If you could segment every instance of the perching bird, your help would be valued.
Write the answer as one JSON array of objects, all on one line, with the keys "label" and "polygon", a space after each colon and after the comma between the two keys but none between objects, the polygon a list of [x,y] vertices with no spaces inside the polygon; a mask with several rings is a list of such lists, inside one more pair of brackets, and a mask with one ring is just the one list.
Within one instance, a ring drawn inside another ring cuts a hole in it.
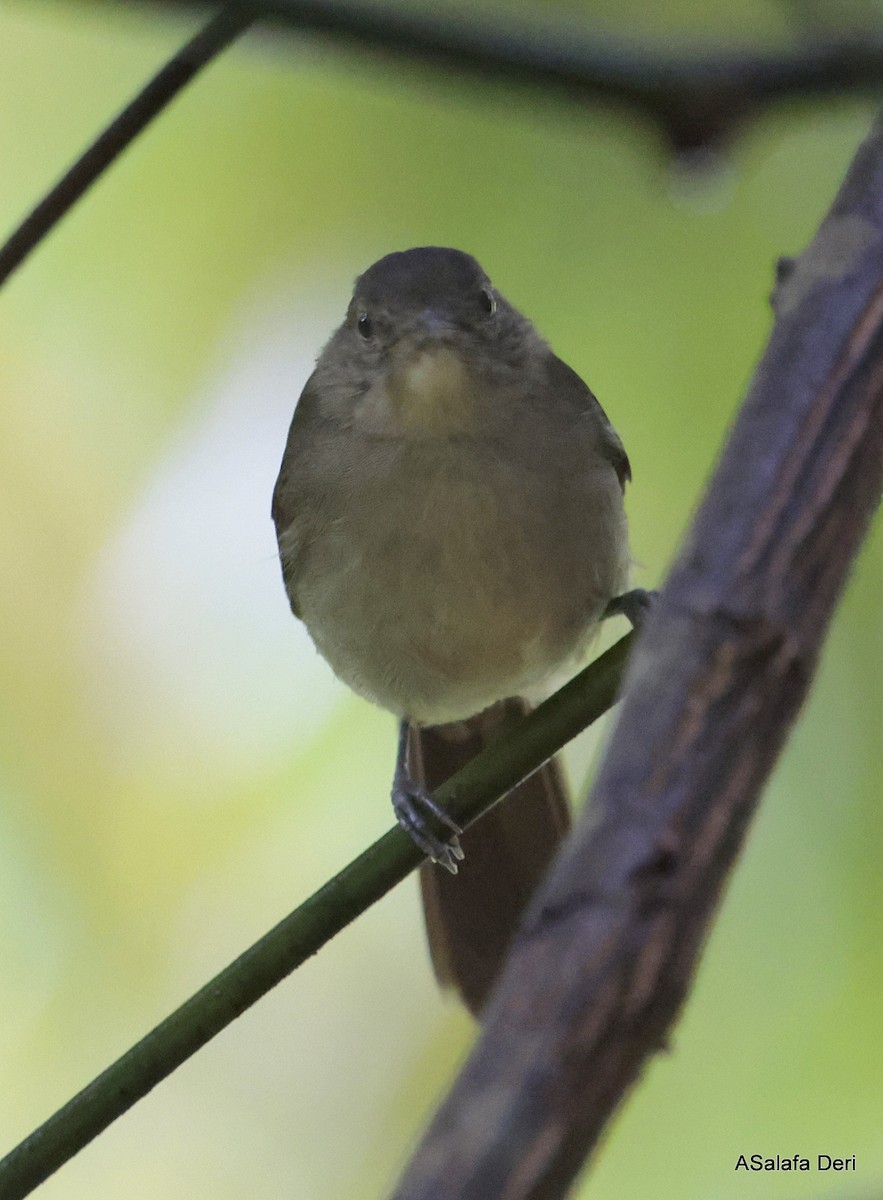
[{"label": "perching bird", "polygon": [[622,443],[592,392],[493,285],[475,258],[455,249],[425,247],[387,255],[359,276],[345,319],[323,350],[296,407],[272,502],[284,580],[292,608],[338,676],[359,694],[393,712],[401,721],[399,760],[391,796],[399,820],[429,856],[449,870],[425,863],[422,884],[432,958],[441,980],[455,984],[470,1009],[478,1014],[498,973],[521,914],[568,828],[568,807],[557,765],[549,762],[459,838],[452,827],[447,841],[431,831],[446,821],[428,794],[478,751],[501,724],[526,710],[525,701],[581,665],[599,620],[609,611],[631,611],[625,591],[630,565],[623,492],[631,470]]}]

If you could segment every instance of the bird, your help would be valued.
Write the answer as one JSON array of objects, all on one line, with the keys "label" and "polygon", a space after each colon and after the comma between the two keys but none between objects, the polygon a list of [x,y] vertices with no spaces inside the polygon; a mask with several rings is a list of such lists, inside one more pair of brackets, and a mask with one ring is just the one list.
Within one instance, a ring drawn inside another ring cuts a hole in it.
[{"label": "bird", "polygon": [[429,858],[421,868],[421,887],[432,963],[441,983],[455,988],[472,1014],[481,1015],[526,906],[570,827],[569,807],[561,769],[553,759],[463,833],[433,799],[432,791],[555,685],[582,665],[601,619],[620,611],[637,624],[649,594],[627,590],[631,564],[623,493],[632,471],[622,442],[592,391],[497,288],[475,258],[455,248],[424,246],[386,254],[357,277],[345,318],[323,348],[295,408],[271,503],[284,584],[292,608],[337,676],[355,692],[394,714],[400,725],[391,797],[397,819]]}]

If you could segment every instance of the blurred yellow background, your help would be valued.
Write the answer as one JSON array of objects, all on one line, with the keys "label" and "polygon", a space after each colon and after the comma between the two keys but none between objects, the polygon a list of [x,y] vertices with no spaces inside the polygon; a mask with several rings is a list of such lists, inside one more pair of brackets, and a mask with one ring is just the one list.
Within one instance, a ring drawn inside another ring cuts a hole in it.
[{"label": "blurred yellow background", "polygon": [[[431,242],[468,249],[599,394],[629,451],[636,478],[628,496],[638,584],[652,586],[663,576],[766,339],[774,259],[802,249],[827,207],[873,111],[867,102],[792,103],[756,121],[712,175],[692,178],[667,164],[653,132],[615,112],[390,68],[310,40],[268,32],[249,36],[208,71],[120,162],[0,294],[0,1147],[4,1152],[209,977],[389,826],[394,723],[338,685],[288,611],[276,560],[268,503],[294,402],[324,339],[343,314],[353,277],[383,252]],[[814,692],[766,796],[669,1054],[654,1062],[616,1121],[581,1194],[594,1199],[877,1196],[883,1183],[881,683],[883,542],[879,525],[869,540],[834,625]],[[364,1200],[383,1197],[474,1035],[469,1019],[435,991],[424,946],[413,879],[366,915],[49,1181],[39,1194],[52,1198]],[[81,148],[195,26],[151,10],[12,2],[0,9],[0,230],[9,230]],[[782,41],[789,7],[710,3],[700,19],[683,5],[542,5],[532,18],[632,34],[723,37],[733,28]],[[735,1174],[739,1153],[857,1155],[857,1177]],[[568,755],[573,779],[583,781],[604,731],[591,731]]]}]

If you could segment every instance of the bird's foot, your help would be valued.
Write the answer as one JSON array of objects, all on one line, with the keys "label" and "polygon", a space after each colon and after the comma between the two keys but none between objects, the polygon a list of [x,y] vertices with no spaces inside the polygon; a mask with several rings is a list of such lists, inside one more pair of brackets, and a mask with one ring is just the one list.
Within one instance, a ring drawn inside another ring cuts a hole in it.
[{"label": "bird's foot", "polygon": [[630,622],[635,630],[640,630],[642,626],[647,613],[655,601],[658,594],[656,591],[649,591],[642,589],[635,589],[614,598],[610,601],[602,614],[602,619],[617,615],[624,615]]},{"label": "bird's foot", "polygon": [[[426,790],[417,784],[404,772],[396,771],[391,795],[394,811],[398,822],[422,851],[452,874],[457,874],[457,864],[465,857],[458,838],[462,830]],[[432,823],[446,827],[454,835],[444,839],[431,829]]]}]

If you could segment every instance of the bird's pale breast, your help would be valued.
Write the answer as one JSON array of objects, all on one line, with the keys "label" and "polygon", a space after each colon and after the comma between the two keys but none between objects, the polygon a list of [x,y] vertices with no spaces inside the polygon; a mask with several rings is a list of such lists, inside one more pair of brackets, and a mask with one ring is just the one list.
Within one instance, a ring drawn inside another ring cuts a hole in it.
[{"label": "bird's pale breast", "polygon": [[613,469],[597,455],[588,429],[581,447],[579,425],[545,438],[542,445],[518,435],[517,424],[494,439],[475,436],[365,440],[348,435],[322,490],[322,521],[303,521],[308,544],[300,547],[297,592],[299,609],[319,650],[345,682],[372,701],[419,722],[436,724],[469,716],[504,696],[526,693],[579,657],[604,606],[623,585],[628,566],[621,490]]}]

